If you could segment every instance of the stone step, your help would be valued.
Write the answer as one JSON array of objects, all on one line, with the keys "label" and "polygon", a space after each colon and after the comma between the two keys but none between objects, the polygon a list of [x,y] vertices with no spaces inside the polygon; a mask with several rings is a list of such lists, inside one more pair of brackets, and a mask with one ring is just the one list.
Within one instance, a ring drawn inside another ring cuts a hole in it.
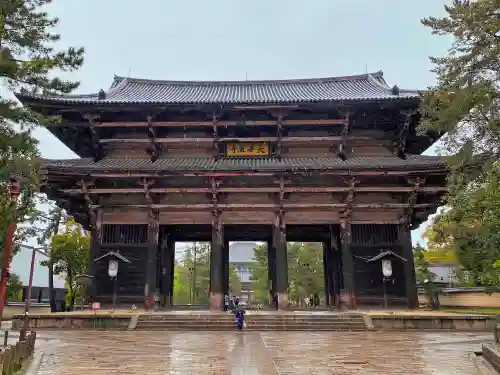
[{"label": "stone step", "polygon": [[[313,330],[332,331],[346,331],[353,330],[362,331],[366,330],[364,322],[317,322],[299,323],[295,322],[279,323],[269,323],[258,321],[246,321],[246,328],[256,330],[298,330],[309,331]],[[136,327],[139,330],[174,330],[181,329],[216,330],[235,329],[235,320],[228,322],[211,323],[200,321],[157,322],[153,321],[139,321]]]},{"label": "stone step", "polygon": [[[278,331],[295,332],[293,331],[302,332],[346,332],[362,332],[366,331],[366,327],[350,327],[336,328],[320,327],[316,328],[306,327],[246,327],[245,331],[263,332],[264,331]],[[232,331],[236,330],[236,326],[228,327],[221,327],[215,328],[212,326],[208,327],[137,327],[136,330],[139,331],[208,331],[206,332],[215,331],[219,332],[222,331]]]},{"label": "stone step", "polygon": [[[291,322],[293,321],[298,322],[321,321],[329,322],[336,321],[344,322],[359,321],[363,321],[363,317],[338,318],[334,317],[284,317],[250,316],[246,316],[244,320],[253,321],[284,322]],[[163,316],[142,316],[138,319],[141,321],[153,321],[157,322],[162,321],[193,321],[220,322],[234,320],[235,316],[226,316],[218,318],[212,317],[196,317],[174,316],[165,317]]]},{"label": "stone step", "polygon": [[[366,331],[366,327],[362,326],[329,327],[324,326],[316,327],[301,326],[285,327],[281,327],[261,326],[257,327],[247,326],[244,330],[257,331],[325,331],[323,332],[332,331],[342,331],[346,332],[353,331]],[[216,327],[212,326],[198,326],[194,327],[190,326],[162,327],[151,326],[147,327],[138,326],[135,330],[144,331],[187,331],[191,330],[206,331],[229,331],[237,329],[235,325],[229,326],[220,326]]]},{"label": "stone step", "polygon": [[[326,327],[335,326],[351,326],[356,325],[365,326],[364,322],[352,322],[348,323],[340,322],[318,322],[298,323],[294,322],[282,323],[257,322],[247,321],[244,322],[249,326],[328,326]],[[185,321],[175,322],[169,322],[139,321],[136,326],[175,326],[179,325],[192,326],[199,325],[208,326],[212,325],[215,326],[230,325],[234,325],[235,321],[219,323],[197,322],[189,322]]]}]

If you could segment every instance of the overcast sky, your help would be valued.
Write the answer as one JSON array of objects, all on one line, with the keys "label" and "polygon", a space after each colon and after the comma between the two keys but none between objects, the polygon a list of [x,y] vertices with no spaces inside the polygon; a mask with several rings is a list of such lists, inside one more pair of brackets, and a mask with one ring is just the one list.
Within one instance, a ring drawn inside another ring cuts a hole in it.
[{"label": "overcast sky", "polygon": [[[444,1],[436,0],[405,1],[399,0],[219,0],[215,1],[193,0],[172,1],[160,0],[136,1],[110,0],[93,0],[77,1],[55,0],[47,11],[61,19],[58,28],[62,38],[61,44],[67,46],[84,46],[86,50],[84,67],[70,76],[82,82],[78,93],[87,93],[109,88],[114,75],[159,79],[186,80],[226,80],[304,78],[355,74],[383,70],[389,86],[397,84],[400,88],[423,89],[435,82],[428,56],[445,55],[449,40],[432,34],[420,24],[421,17],[444,14]],[[76,157],[73,153],[45,130],[36,131],[43,157],[64,158]],[[413,231],[414,242],[420,238],[420,231]]]}]

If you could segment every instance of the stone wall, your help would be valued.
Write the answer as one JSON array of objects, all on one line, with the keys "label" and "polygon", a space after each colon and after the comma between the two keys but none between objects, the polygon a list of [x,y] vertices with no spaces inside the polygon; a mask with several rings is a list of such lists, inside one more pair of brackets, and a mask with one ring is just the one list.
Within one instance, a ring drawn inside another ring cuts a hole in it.
[{"label": "stone wall", "polygon": [[[484,288],[444,288],[439,295],[439,299],[441,307],[468,308],[466,309],[475,308],[500,308],[500,292],[497,292],[489,294],[484,292]],[[428,304],[427,296],[421,292],[419,295],[419,302],[422,304]]]}]

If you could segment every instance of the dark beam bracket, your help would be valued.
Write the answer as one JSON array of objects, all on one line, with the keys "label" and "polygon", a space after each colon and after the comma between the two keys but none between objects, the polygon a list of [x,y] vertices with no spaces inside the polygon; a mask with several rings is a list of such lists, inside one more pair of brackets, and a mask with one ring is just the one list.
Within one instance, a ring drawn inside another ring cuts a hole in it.
[{"label": "dark beam bracket", "polygon": [[145,179],[140,180],[139,184],[143,187],[144,191],[144,195],[147,202],[148,206],[151,206],[157,203],[153,198],[151,194],[151,188],[154,184],[154,181]]},{"label": "dark beam bracket", "polygon": [[357,181],[355,177],[349,177],[351,178],[347,178],[341,179],[348,185],[349,189],[347,196],[345,200],[346,207],[342,215],[343,218],[347,220],[351,217],[353,208],[354,208],[354,204],[355,188]]},{"label": "dark beam bracket", "polygon": [[283,115],[279,114],[277,120],[277,138],[275,154],[278,159],[281,159],[283,150],[282,151],[283,131],[283,125],[282,121],[283,119]]},{"label": "dark beam bracket", "polygon": [[81,187],[84,199],[86,204],[89,217],[89,228],[91,231],[95,231],[100,241],[101,216],[97,214],[101,210],[95,206],[93,200],[90,195],[89,190],[89,186],[95,185],[93,182],[81,180],[78,184]]},{"label": "dark beam bracket", "polygon": [[418,199],[418,195],[420,191],[420,187],[425,183],[425,179],[421,177],[417,177],[413,179],[408,179],[408,183],[409,181],[413,186],[413,191],[409,195],[407,203],[408,205],[403,218],[404,225],[410,226],[415,209],[415,205],[417,204]]},{"label": "dark beam bracket", "polygon": [[161,147],[156,141],[156,135],[155,130],[153,126],[153,116],[149,115],[147,117],[148,128],[147,126],[148,132],[148,137],[150,142],[149,147],[147,150],[151,157],[151,162],[154,162],[153,163],[159,158],[160,154]]},{"label": "dark beam bracket", "polygon": [[341,135],[341,140],[337,148],[337,153],[340,158],[344,161],[345,161],[347,157],[346,152],[347,139],[350,127],[350,123],[351,113],[348,109],[345,113],[345,119],[346,121],[342,130]]},{"label": "dark beam bracket", "polygon": [[212,115],[212,122],[213,142],[213,155],[215,160],[218,160],[220,157],[219,145],[220,143],[220,136],[218,130],[218,120],[217,116],[215,112],[213,112]]},{"label": "dark beam bracket", "polygon": [[91,113],[84,113],[83,116],[89,123],[89,129],[91,133],[92,144],[94,151],[94,159],[93,157],[94,162],[97,162],[103,158],[104,154],[102,146],[100,142],[100,138],[97,132],[96,128],[101,117],[97,114]]},{"label": "dark beam bracket", "polygon": [[397,137],[395,141],[395,152],[398,157],[402,159],[406,159],[406,146],[409,135],[410,126],[413,115],[417,112],[413,109],[411,110],[407,110],[399,112],[404,118],[402,125],[399,130]]},{"label": "dark beam bracket", "polygon": [[218,189],[220,185],[220,180],[219,180],[215,178],[210,178],[211,195],[212,209],[212,215],[215,217],[213,218],[218,217],[219,213],[220,215],[219,208],[219,194]]}]

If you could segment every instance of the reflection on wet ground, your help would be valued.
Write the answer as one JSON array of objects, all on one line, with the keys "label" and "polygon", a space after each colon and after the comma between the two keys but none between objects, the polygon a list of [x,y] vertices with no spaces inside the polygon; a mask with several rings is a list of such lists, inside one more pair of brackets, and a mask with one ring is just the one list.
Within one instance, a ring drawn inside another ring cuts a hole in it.
[{"label": "reflection on wet ground", "polygon": [[38,332],[37,349],[43,351],[44,355],[38,374],[93,375],[174,374],[178,375],[197,374],[257,375],[286,374],[336,374],[393,375],[398,374],[479,375],[473,352],[479,350],[482,343],[491,341],[491,334],[401,332],[287,332],[243,333],[177,332],[91,331],[45,332]]}]

